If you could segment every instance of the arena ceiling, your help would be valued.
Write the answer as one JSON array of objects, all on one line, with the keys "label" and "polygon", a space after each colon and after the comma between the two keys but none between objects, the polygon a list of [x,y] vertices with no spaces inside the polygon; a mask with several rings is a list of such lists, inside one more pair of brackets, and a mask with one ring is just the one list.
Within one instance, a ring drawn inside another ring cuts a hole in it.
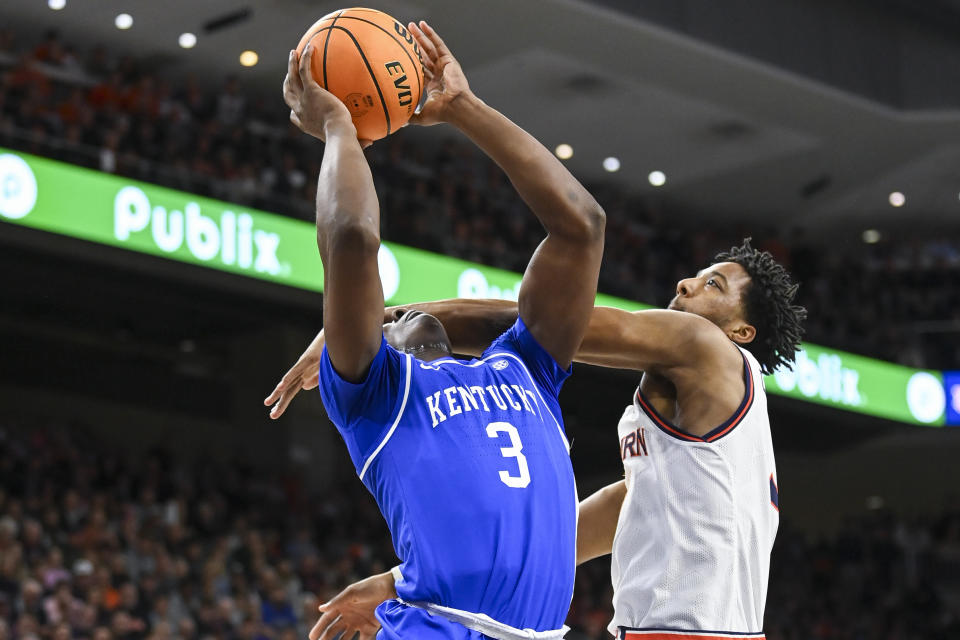
[{"label": "arena ceiling", "polygon": [[[575,148],[569,165],[582,180],[615,182],[681,206],[693,220],[714,217],[749,227],[803,227],[817,237],[855,241],[864,229],[877,228],[890,234],[916,227],[939,231],[960,231],[960,43],[946,16],[960,16],[953,0],[921,3],[807,0],[738,0],[719,4],[708,0],[581,1],[577,0],[380,0],[371,4],[402,19],[426,18],[440,31],[462,63],[476,92],[552,147],[564,141]],[[341,5],[330,0],[166,0],[162,1],[67,0],[64,10],[54,12],[38,0],[6,0],[0,8],[0,19],[24,34],[59,28],[64,40],[84,47],[101,42],[113,50],[134,53],[167,70],[197,73],[214,79],[233,73],[247,86],[278,95],[288,51],[311,22]],[[248,7],[249,17],[207,33],[204,24]],[[939,11],[937,20],[905,17],[895,11],[906,5]],[[256,49],[261,62],[249,70],[236,62],[243,49]],[[200,38],[194,50],[179,49],[177,37],[188,30]],[[129,31],[116,30],[113,18],[122,11],[135,16]],[[657,190],[646,181],[650,170],[663,170],[668,182]],[[620,172],[605,173],[601,162],[610,155],[620,159]],[[906,206],[894,209],[887,199],[893,190],[905,193]]]}]

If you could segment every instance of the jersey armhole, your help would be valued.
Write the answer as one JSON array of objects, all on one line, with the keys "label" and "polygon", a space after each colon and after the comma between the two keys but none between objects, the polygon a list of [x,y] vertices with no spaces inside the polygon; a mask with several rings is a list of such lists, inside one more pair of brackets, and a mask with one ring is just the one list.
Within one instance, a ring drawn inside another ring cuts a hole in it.
[{"label": "jersey armhole", "polygon": [[390,428],[377,447],[367,458],[359,474],[359,478],[363,480],[365,474],[373,461],[384,447],[392,436],[398,425],[404,413],[408,401],[411,384],[412,372],[413,366],[411,354],[404,354],[404,359],[406,371],[405,376],[404,389],[401,402],[395,418]]},{"label": "jersey armhole", "polygon": [[653,406],[644,396],[639,386],[636,392],[636,397],[641,408],[661,431],[677,439],[690,442],[702,442],[711,443],[729,434],[743,419],[747,414],[752,406],[755,394],[755,383],[753,373],[746,355],[741,350],[741,356],[743,360],[744,381],[745,387],[744,396],[740,404],[729,419],[702,436],[697,436],[684,431],[660,415]]}]

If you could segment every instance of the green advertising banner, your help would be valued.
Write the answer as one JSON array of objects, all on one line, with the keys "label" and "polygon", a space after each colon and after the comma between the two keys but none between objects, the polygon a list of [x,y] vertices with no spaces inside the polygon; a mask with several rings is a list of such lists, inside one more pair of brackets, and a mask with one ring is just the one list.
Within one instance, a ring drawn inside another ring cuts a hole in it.
[{"label": "green advertising banner", "polygon": [[[322,290],[322,273],[313,224],[21,153],[0,150],[0,220],[24,226],[313,291]],[[913,369],[806,344],[792,371],[781,371],[765,379],[769,392],[848,410],[915,424],[943,425],[946,405],[941,374]],[[393,304],[452,297],[517,299],[521,275],[497,269],[386,242],[378,255],[386,302]],[[596,303],[632,311],[650,307],[641,303],[599,294]]]},{"label": "green advertising banner", "polygon": [[[322,265],[317,251],[314,224],[166,188],[155,186],[24,154],[6,153],[0,148],[0,220],[153,255],[315,291],[322,291]],[[386,242],[378,256],[386,301],[393,304],[450,297],[487,297],[517,299],[521,277],[517,274]],[[597,303],[635,310],[647,305],[600,294]]]},{"label": "green advertising banner", "polygon": [[765,378],[766,388],[769,392],[907,423],[941,426],[945,423],[946,400],[942,372],[919,370],[805,343],[791,370],[780,370]]}]

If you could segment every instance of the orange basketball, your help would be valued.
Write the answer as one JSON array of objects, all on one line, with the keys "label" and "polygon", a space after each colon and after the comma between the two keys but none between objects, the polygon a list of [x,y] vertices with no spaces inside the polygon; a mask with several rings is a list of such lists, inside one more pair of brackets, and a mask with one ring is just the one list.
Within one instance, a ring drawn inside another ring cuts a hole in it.
[{"label": "orange basketball", "polygon": [[343,101],[350,111],[360,139],[378,140],[397,130],[407,122],[419,103],[423,88],[424,78],[419,46],[403,24],[383,12],[366,8],[349,8],[330,13],[313,24],[302,37],[297,47],[299,55],[309,42],[313,45],[312,75],[318,83]]}]

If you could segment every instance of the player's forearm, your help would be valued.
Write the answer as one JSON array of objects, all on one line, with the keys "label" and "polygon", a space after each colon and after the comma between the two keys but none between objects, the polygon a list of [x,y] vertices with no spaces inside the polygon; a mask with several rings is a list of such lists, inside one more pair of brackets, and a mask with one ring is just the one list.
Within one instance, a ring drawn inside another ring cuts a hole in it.
[{"label": "player's forearm", "polygon": [[556,157],[532,136],[502,114],[471,94],[458,100],[452,112],[450,122],[462,131],[504,170],[520,195],[529,206],[549,233],[577,239],[589,238],[595,240],[603,237],[605,218],[602,208],[590,194],[570,173]]},{"label": "player's forearm", "polygon": [[494,299],[449,299],[440,301],[422,302],[388,307],[385,311],[384,322],[392,321],[394,312],[398,310],[415,309],[435,316],[443,324],[456,353],[477,356],[517,320],[517,302]]},{"label": "player's forearm", "polygon": [[[413,308],[433,315],[443,323],[456,353],[478,355],[495,339],[515,322],[518,315],[518,306],[516,301],[496,299],[467,299],[459,298],[391,306],[384,310],[384,322],[392,322],[394,311]],[[648,336],[644,331],[636,332],[641,336],[630,341],[628,322],[637,322],[632,313],[608,307],[595,307],[592,312],[588,328],[575,358],[576,361],[599,366],[633,368],[637,352],[644,350],[646,342],[650,342],[649,350],[653,351],[658,334],[651,329]],[[318,353],[322,348],[321,341],[318,345]]]},{"label": "player's forearm", "polygon": [[608,307],[595,307],[591,315],[590,321],[576,356],[576,361],[598,366],[625,367],[626,363],[624,354],[626,333],[624,324],[629,318],[629,313],[621,310]]},{"label": "player's forearm", "polygon": [[319,361],[320,356],[322,353],[325,343],[325,336],[324,331],[322,328],[320,331],[306,349],[301,357],[308,357],[312,355]]},{"label": "player's forearm", "polygon": [[[664,345],[676,339],[675,332],[667,333],[668,326],[679,327],[687,317],[676,316],[676,312],[629,312],[609,307],[594,307],[587,330],[575,357],[575,361],[599,366],[640,369],[664,358]],[[412,308],[434,315],[444,324],[456,352],[471,355],[478,355],[517,319],[518,309],[516,301],[493,299],[448,299],[438,301],[422,302],[391,306],[385,309],[384,322],[393,321],[393,311]],[[689,331],[678,331],[685,335],[695,330],[692,326]],[[320,341],[318,351],[323,347]],[[663,317],[667,313],[672,317]]]},{"label": "player's forearm", "polygon": [[[609,307],[595,307],[587,330],[576,357],[577,361],[598,366],[638,370],[667,369],[685,366],[702,358],[713,340],[724,337],[714,324],[706,319],[691,313],[657,309],[629,312]],[[720,339],[721,347],[727,349],[727,342]]]},{"label": "player's forearm", "polygon": [[316,219],[319,250],[326,266],[334,251],[340,250],[354,252],[358,245],[365,251],[376,250],[379,240],[379,206],[370,169],[356,136],[356,130],[351,122],[333,121],[325,126],[326,142],[318,183],[316,202]]},{"label": "player's forearm", "polygon": [[325,127],[326,144],[318,183],[317,202],[317,224],[318,244],[324,268],[324,324],[326,345],[333,366],[344,379],[355,382],[363,378],[380,345],[382,334],[383,293],[379,275],[377,254],[380,245],[379,224],[379,208],[371,174],[352,123],[347,119],[328,122]]},{"label": "player's forearm", "polygon": [[626,481],[619,481],[598,491],[581,502],[577,530],[577,564],[611,553],[613,541],[620,512],[626,493]]}]

